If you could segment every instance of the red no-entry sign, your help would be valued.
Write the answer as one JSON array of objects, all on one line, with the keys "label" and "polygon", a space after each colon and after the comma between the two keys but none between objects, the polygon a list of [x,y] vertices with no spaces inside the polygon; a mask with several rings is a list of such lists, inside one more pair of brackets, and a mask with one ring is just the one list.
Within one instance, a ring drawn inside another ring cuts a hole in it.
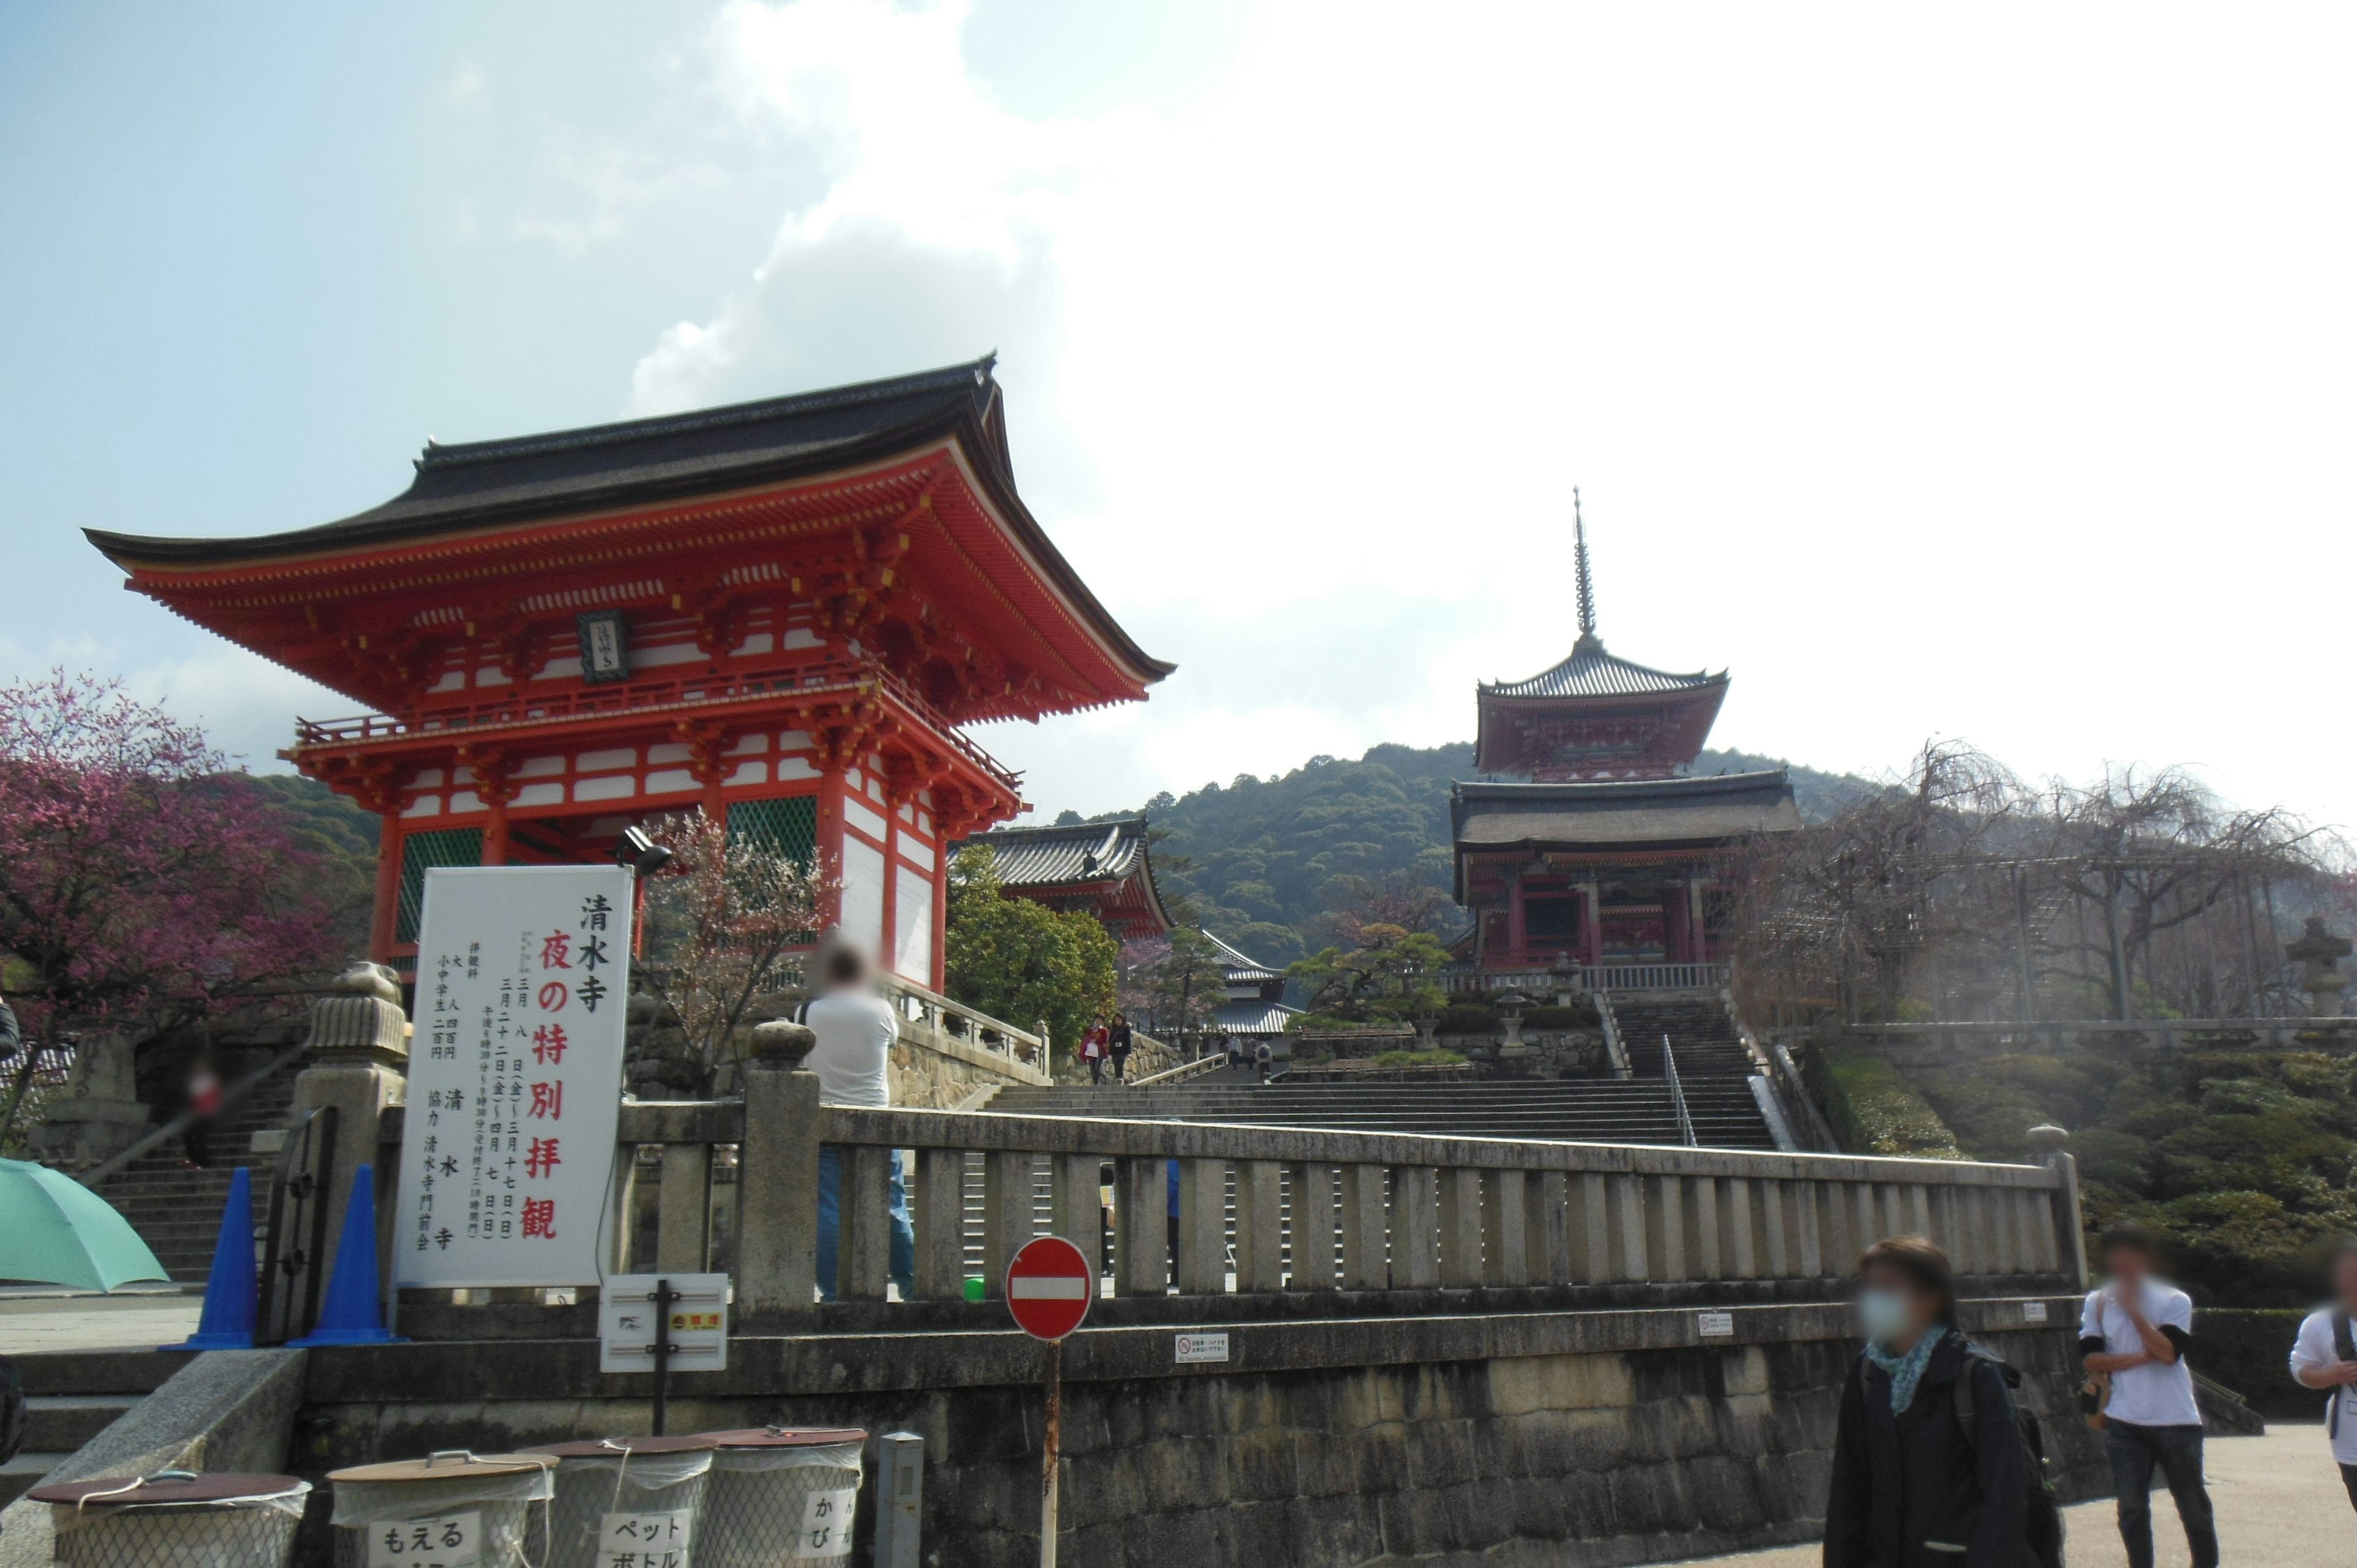
[{"label": "red no-entry sign", "polygon": [[1079,1247],[1059,1236],[1036,1238],[1018,1250],[1007,1267],[1005,1294],[1014,1322],[1027,1333],[1049,1342],[1060,1341],[1076,1329],[1085,1318],[1096,1284],[1092,1270]]}]

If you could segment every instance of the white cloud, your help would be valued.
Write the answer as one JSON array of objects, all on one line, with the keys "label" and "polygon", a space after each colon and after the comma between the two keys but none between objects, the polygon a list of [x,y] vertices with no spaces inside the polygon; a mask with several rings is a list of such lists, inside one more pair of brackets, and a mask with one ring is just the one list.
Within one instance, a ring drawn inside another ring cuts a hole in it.
[{"label": "white cloud", "polygon": [[[964,4],[737,0],[705,40],[710,87],[749,149],[819,168],[738,288],[661,336],[632,376],[631,407],[652,411],[900,371],[1000,348],[1018,472],[1061,546],[1147,646],[1187,665],[1141,714],[1057,721],[994,746],[1028,757],[1040,806],[1100,805],[1326,750],[1470,732],[1469,677],[1529,674],[1568,646],[1568,487],[1584,485],[1599,555],[1604,632],[1616,651],[1673,668],[1732,666],[1737,681],[1717,738],[1825,767],[1882,768],[1933,731],[1970,734],[2022,768],[2086,774],[2108,758],[2199,762],[2235,796],[2357,818],[2357,789],[2319,745],[2312,679],[2344,661],[2329,618],[2271,610],[2317,575],[2346,574],[2348,505],[2334,456],[2357,399],[2337,370],[2357,347],[2357,218],[2313,194],[2343,185],[2357,113],[2332,73],[2356,23],[2331,8],[2287,9],[2220,30],[2193,13],[1996,6],[1966,22],[1888,8],[1391,6],[1266,0],[1219,88],[1178,112],[1030,121],[991,102],[958,51]],[[1393,702],[1335,691],[1334,675],[1361,670]],[[1383,606],[1361,621],[1316,609],[1357,595]],[[1407,623],[1415,657],[1386,661],[1383,640]],[[1224,662],[1219,636],[1265,657]]]}]

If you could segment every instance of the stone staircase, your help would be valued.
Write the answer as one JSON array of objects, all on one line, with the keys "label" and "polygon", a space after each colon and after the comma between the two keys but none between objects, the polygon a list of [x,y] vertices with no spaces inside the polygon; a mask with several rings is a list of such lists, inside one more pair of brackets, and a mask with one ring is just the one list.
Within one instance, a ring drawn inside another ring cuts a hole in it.
[{"label": "stone staircase", "polygon": [[[1072,1087],[1003,1089],[986,1106],[991,1112],[1074,1117],[1254,1123],[1316,1128],[1676,1146],[1684,1144],[1669,1089],[1656,1074],[1630,1079],[1479,1081],[1433,1084],[1376,1083],[1258,1084],[1219,1078],[1142,1090]],[[1681,1048],[1682,1079],[1698,1144],[1712,1147],[1771,1150],[1776,1145],[1744,1077],[1709,1075],[1685,1079]]]},{"label": "stone staircase", "polygon": [[98,1191],[132,1223],[175,1282],[203,1283],[208,1277],[234,1168],[251,1166],[257,1244],[267,1218],[267,1197],[275,1155],[255,1155],[252,1151],[253,1133],[284,1126],[291,1109],[298,1058],[254,1086],[243,1098],[225,1110],[212,1130],[210,1144],[210,1167],[199,1171],[182,1167],[180,1141],[170,1139],[102,1182]]},{"label": "stone staircase", "polygon": [[15,1363],[27,1391],[29,1422],[21,1451],[0,1469],[0,1507],[14,1500],[63,1459],[71,1455],[154,1391],[191,1358],[184,1353],[145,1351],[75,1351],[29,1354],[17,1357]]}]

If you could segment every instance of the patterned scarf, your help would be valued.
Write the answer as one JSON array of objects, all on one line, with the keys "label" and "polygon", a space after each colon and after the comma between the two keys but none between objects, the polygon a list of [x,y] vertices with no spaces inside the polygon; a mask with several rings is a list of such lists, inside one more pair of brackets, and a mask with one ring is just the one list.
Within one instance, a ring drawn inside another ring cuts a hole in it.
[{"label": "patterned scarf", "polygon": [[1925,1332],[1904,1356],[1893,1356],[1871,1340],[1865,1346],[1866,1358],[1887,1373],[1889,1382],[1891,1408],[1894,1416],[1904,1412],[1910,1405],[1923,1372],[1934,1349],[1945,1338],[1945,1327],[1935,1326]]}]

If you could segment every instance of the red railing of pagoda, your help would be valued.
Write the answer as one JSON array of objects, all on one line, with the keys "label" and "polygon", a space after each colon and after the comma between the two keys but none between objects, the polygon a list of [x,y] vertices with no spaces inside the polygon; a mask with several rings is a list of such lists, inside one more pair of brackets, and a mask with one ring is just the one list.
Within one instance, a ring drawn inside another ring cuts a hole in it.
[{"label": "red railing of pagoda", "polygon": [[959,731],[904,680],[872,664],[852,660],[831,660],[742,677],[682,676],[570,688],[541,693],[510,693],[432,708],[409,718],[376,714],[324,721],[296,719],[296,750],[378,743],[417,736],[565,722],[593,717],[723,706],[784,695],[803,699],[872,686],[938,732],[968,760],[1013,790],[1020,788],[1021,775],[1005,766]]}]

